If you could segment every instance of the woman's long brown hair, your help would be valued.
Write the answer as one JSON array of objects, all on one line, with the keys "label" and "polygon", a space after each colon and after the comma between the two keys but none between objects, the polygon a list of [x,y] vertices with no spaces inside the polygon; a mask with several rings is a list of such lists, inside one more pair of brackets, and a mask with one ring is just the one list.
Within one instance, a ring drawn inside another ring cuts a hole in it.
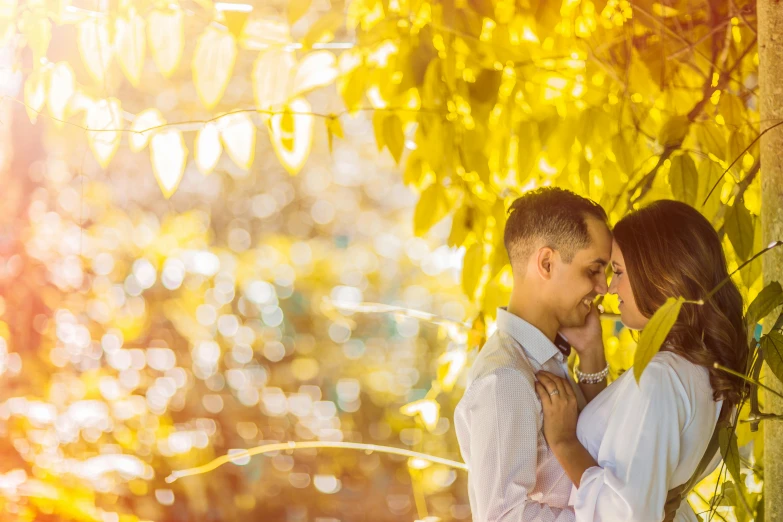
[{"label": "woman's long brown hair", "polygon": [[[659,200],[624,217],[614,228],[614,237],[622,252],[636,303],[641,313],[648,318],[670,297],[683,297],[689,300],[704,300],[709,292],[728,276],[727,265],[719,236],[708,221],[697,210],[681,202],[670,200]],[[685,304],[662,349],[675,352],[691,362],[708,369],[714,400],[724,400],[726,412],[741,401],[746,392],[745,381],[713,367],[715,362],[744,375],[747,368],[749,351],[746,328],[743,316],[743,299],[735,283],[729,282],[701,305]]]}]

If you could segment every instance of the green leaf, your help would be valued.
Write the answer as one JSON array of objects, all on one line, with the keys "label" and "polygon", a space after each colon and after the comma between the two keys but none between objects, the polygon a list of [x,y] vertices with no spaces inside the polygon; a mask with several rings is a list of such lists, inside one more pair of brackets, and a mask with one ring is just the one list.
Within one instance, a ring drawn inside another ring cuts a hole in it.
[{"label": "green leaf", "polygon": [[690,123],[687,116],[683,115],[677,115],[670,118],[660,129],[658,140],[663,146],[671,146],[679,144],[682,142],[687,134],[690,127]]},{"label": "green leaf", "polygon": [[783,381],[783,332],[777,330],[773,330],[761,337],[760,344],[764,359],[772,372],[780,381]]},{"label": "green leaf", "polygon": [[733,427],[728,426],[719,429],[719,443],[721,455],[728,470],[736,484],[741,484],[743,480],[740,471],[740,462],[739,451],[737,443],[737,438]]},{"label": "green leaf", "polygon": [[671,165],[669,173],[669,179],[671,186],[672,192],[675,198],[690,205],[694,205],[698,192],[698,175],[695,163],[688,153],[675,156],[671,160]]},{"label": "green leaf", "polygon": [[783,312],[781,312],[773,326],[772,330],[783,330]]},{"label": "green leaf", "polygon": [[733,205],[728,209],[725,219],[725,231],[739,258],[743,261],[749,258],[752,250],[754,235],[754,224],[753,219],[746,207],[742,198],[735,200]]},{"label": "green leaf", "polygon": [[446,196],[444,187],[436,181],[423,191],[414,211],[414,232],[416,236],[422,236],[427,232],[447,214],[448,208],[448,201]]},{"label": "green leaf", "polygon": [[776,280],[766,286],[757,296],[749,306],[746,315],[746,320],[749,328],[753,328],[757,323],[773,311],[774,309],[783,304],[783,288]]},{"label": "green leaf", "polygon": [[288,20],[290,25],[294,25],[310,8],[311,4],[311,0],[288,0]]},{"label": "green leaf", "polygon": [[482,271],[484,264],[484,245],[480,242],[472,244],[466,251],[463,262],[462,277],[462,288],[468,298],[473,299]]},{"label": "green leaf", "polygon": [[674,298],[670,297],[653,315],[642,331],[638,345],[634,357],[634,375],[637,382],[638,383],[644,370],[654,356],[659,350],[675,323],[685,299],[682,297]]},{"label": "green leaf", "polygon": [[726,147],[726,141],[721,127],[712,122],[699,122],[695,127],[695,136],[702,149],[721,160],[725,159]]},{"label": "green leaf", "polygon": [[389,115],[384,119],[383,126],[383,136],[387,147],[394,158],[396,163],[399,165],[404,146],[405,138],[403,130],[403,123],[397,115]]}]

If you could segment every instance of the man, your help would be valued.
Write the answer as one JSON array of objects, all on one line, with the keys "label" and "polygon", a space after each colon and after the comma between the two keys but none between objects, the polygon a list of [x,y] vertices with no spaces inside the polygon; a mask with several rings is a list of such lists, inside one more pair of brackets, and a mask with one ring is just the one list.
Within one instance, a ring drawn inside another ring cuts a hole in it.
[{"label": "man", "polygon": [[[510,521],[573,522],[575,513],[568,506],[572,485],[544,439],[542,408],[534,387],[537,372],[543,370],[567,379],[575,392],[580,410],[606,386],[607,366],[602,343],[600,322],[592,301],[596,296],[607,292],[605,270],[611,254],[612,239],[604,210],[598,205],[569,191],[556,188],[543,188],[524,194],[511,205],[503,239],[512,265],[513,287],[508,307],[497,310],[497,331],[487,341],[472,366],[466,391],[455,411],[454,420],[461,453],[469,468],[469,496],[474,522]],[[569,374],[567,362],[570,343],[579,356],[580,384],[576,384]],[[672,520],[680,499],[680,491],[672,491],[665,520]],[[559,331],[569,341],[563,344]]]}]

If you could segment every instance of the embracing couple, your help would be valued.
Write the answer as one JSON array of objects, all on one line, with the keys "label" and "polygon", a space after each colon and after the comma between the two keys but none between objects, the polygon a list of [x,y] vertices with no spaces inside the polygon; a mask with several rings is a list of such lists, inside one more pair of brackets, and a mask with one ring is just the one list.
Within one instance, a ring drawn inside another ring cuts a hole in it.
[{"label": "embracing couple", "polygon": [[[703,305],[685,305],[662,348],[645,369],[638,384],[629,370],[607,387],[608,372],[595,298],[608,292],[618,295],[622,322],[630,329],[641,330],[667,298],[680,296],[693,301],[702,299],[729,274],[719,238],[709,222],[691,207],[676,201],[657,201],[624,217],[610,232],[605,211],[598,205],[564,189],[545,188],[524,194],[510,206],[504,239],[513,271],[513,288],[508,308],[497,309],[497,329],[482,348],[472,366],[466,391],[455,411],[455,426],[462,455],[469,468],[469,499],[475,522],[504,521],[632,521],[636,522],[697,521],[696,515],[685,500],[684,486],[712,471],[720,460],[710,443],[717,423],[729,416],[743,394],[743,381],[713,368],[714,362],[743,373],[749,355],[741,294],[733,283],[726,284]],[[579,355],[573,378],[566,363],[571,347]],[[607,285],[606,266],[612,269],[611,285]]]}]

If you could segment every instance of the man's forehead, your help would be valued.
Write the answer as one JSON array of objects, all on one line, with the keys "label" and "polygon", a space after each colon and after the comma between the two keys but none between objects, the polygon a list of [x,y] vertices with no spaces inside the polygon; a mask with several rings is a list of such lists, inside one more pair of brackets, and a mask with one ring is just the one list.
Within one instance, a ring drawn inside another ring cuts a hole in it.
[{"label": "man's forehead", "polygon": [[611,256],[612,246],[612,237],[611,232],[606,224],[596,219],[588,222],[588,229],[591,240],[589,245],[577,253],[577,257],[588,263],[608,264]]}]

